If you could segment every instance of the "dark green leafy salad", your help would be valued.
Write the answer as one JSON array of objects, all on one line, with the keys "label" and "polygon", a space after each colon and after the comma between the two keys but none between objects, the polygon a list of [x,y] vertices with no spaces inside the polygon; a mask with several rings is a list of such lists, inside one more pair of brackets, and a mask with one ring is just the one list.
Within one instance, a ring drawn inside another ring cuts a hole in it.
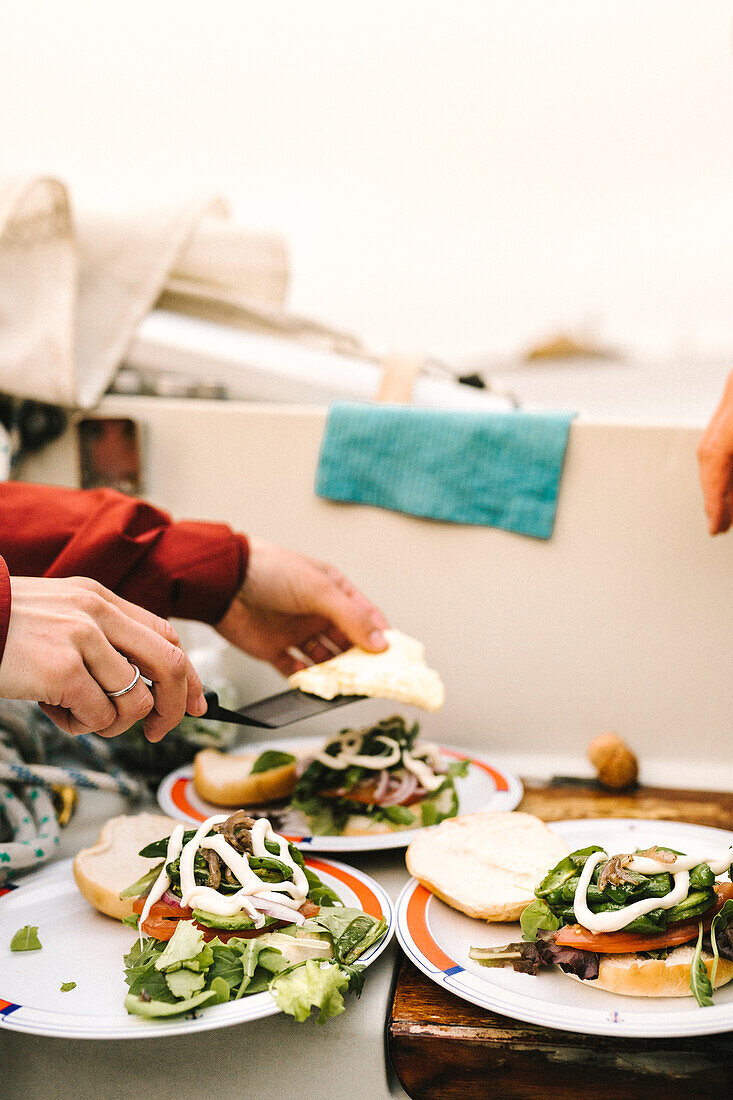
[{"label": "dark green leafy salad", "polygon": [[[535,900],[524,909],[520,921],[524,940],[500,947],[470,948],[469,957],[485,966],[511,966],[520,973],[536,974],[541,966],[554,966],[587,982],[597,979],[604,959],[636,953],[641,959],[666,959],[671,951],[682,945],[695,945],[690,971],[690,989],[701,1006],[710,1006],[719,957],[733,961],[733,887],[715,877],[727,869],[729,878],[733,878],[729,859],[696,862],[681,853],[661,846],[611,857],[596,844],[568,854],[549,871],[535,889]],[[683,893],[679,900],[665,899],[676,887],[676,876],[689,875],[680,880]],[[646,874],[634,868],[634,862],[655,868]],[[591,875],[583,875],[589,859],[595,862]],[[711,974],[705,965],[704,955],[712,959]]]},{"label": "dark green leafy salad", "polygon": [[[147,1017],[171,1016],[269,990],[280,1009],[303,1022],[314,1010],[320,1023],[344,1011],[344,992],[361,993],[364,969],[356,961],[385,934],[386,924],[359,909],[345,907],[334,891],[306,866],[299,850],[274,833],[264,819],[256,821],[239,810],[231,815],[211,818],[198,830],[181,831],[143,848],[139,855],[159,861],[149,872],[120,895],[134,898],[135,916],[125,922],[136,925],[144,911],[140,937],[125,958],[125,979],[129,987],[125,1002],[128,1012]],[[155,900],[143,911],[151,892]],[[233,868],[246,880],[244,887]]]},{"label": "dark green leafy salad", "polygon": [[393,716],[363,730],[344,729],[320,751],[304,770],[296,785],[291,805],[306,816],[314,835],[339,835],[355,821],[367,827],[371,824],[382,823],[396,829],[434,825],[458,813],[458,799],[453,778],[467,775],[469,762],[465,760],[446,763],[435,746],[427,743],[416,745],[420,724],[407,725],[401,716]]}]

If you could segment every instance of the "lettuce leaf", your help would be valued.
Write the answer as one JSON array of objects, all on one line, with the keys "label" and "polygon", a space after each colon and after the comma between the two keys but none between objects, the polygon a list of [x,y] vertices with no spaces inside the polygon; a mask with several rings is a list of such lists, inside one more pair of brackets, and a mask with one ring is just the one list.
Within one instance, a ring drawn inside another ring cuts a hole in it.
[{"label": "lettuce leaf", "polygon": [[305,1021],[314,1009],[318,1011],[317,1023],[323,1024],[330,1018],[340,1015],[345,1009],[343,994],[349,987],[351,977],[338,963],[309,960],[275,976],[270,983],[270,991],[279,1008],[300,1022]]},{"label": "lettuce leaf", "polygon": [[169,966],[195,958],[200,953],[204,946],[204,938],[203,934],[192,921],[180,920],[177,925],[173,935],[160,955],[156,960],[154,965],[157,970],[164,970]]}]

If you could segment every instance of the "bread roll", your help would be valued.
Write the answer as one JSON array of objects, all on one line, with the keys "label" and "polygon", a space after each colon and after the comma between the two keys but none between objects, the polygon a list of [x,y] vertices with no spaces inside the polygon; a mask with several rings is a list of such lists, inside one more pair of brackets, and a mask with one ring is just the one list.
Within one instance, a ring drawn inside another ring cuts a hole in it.
[{"label": "bread roll", "polygon": [[100,912],[120,920],[132,913],[133,898],[120,899],[119,894],[155,866],[155,861],[138,856],[138,851],[154,841],[167,837],[180,822],[161,814],[143,813],[138,815],[123,815],[112,818],[105,823],[96,844],[79,852],[73,862],[73,874],[80,892]]},{"label": "bread roll", "polygon": [[[665,997],[693,996],[690,986],[690,971],[695,949],[693,945],[687,944],[670,951],[666,959],[647,959],[638,954],[600,955],[599,977],[591,981],[582,981],[583,985],[628,996]],[[733,962],[721,957],[718,964],[714,986],[718,988],[733,980]],[[710,977],[712,968],[713,956],[703,951],[703,961]]]},{"label": "bread roll", "polygon": [[383,631],[389,647],[381,653],[373,653],[355,646],[332,658],[296,672],[289,677],[290,686],[326,699],[331,699],[340,694],[384,698],[421,707],[426,710],[436,712],[443,706],[444,688],[438,673],[426,666],[424,658],[424,646],[418,641],[396,630]]},{"label": "bread roll", "polygon": [[297,761],[252,775],[251,770],[260,753],[226,754],[214,749],[205,749],[195,755],[193,771],[194,788],[200,797],[213,804],[226,807],[256,806],[290,797],[295,789]]},{"label": "bread roll", "polygon": [[406,861],[409,872],[433,893],[448,904],[472,917],[493,921],[509,921],[518,919],[525,907],[534,900],[534,888],[547,871],[568,853],[567,843],[536,817],[520,812],[467,814],[446,820],[436,827],[421,831],[407,848]]}]

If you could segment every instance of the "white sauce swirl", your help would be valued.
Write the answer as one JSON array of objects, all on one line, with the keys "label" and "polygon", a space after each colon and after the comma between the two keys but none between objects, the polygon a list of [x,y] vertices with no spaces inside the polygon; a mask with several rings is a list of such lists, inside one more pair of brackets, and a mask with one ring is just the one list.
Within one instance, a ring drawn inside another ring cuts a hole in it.
[{"label": "white sauce swirl", "polygon": [[[377,756],[360,754],[366,732],[346,730],[326,745],[323,750],[315,755],[315,759],[325,766],[337,770],[344,770],[352,765],[376,771],[391,767],[401,762],[407,771],[416,777],[425,790],[434,791],[445,781],[445,775],[435,774],[430,764],[425,761],[425,756],[437,766],[439,762],[439,755],[435,746],[426,744],[414,751],[402,750],[398,742],[387,735],[378,734],[375,738],[386,746],[387,752]],[[334,756],[325,751],[334,745],[338,745],[338,751]]]},{"label": "white sauce swirl", "polygon": [[668,872],[673,875],[674,887],[663,897],[644,899],[630,904],[618,910],[599,913],[593,913],[587,905],[587,891],[594,869],[599,863],[607,861],[608,857],[604,852],[593,853],[586,862],[575,892],[573,906],[577,922],[593,933],[612,932],[620,930],[637,918],[659,908],[667,910],[685,900],[689,889],[689,870],[702,863],[706,863],[716,876],[722,874],[729,869],[733,860],[733,845],[723,857],[677,856],[673,862],[665,862],[646,856],[634,856],[626,869],[649,875]]},{"label": "white sauce swirl", "polygon": [[[205,820],[188,843],[183,845],[184,825],[176,826],[169,839],[165,865],[148,895],[139,922],[140,927],[147,918],[152,906],[170,886],[170,879],[166,872],[166,865],[180,855],[181,906],[201,909],[219,916],[231,916],[243,910],[258,928],[264,926],[265,916],[252,903],[252,898],[273,902],[295,910],[299,909],[307,897],[308,883],[303,871],[292,858],[287,840],[274,832],[270,823],[266,818],[257,819],[251,831],[253,856],[276,858],[292,870],[292,880],[276,883],[263,881],[250,866],[247,854],[240,854],[220,833],[210,837],[206,835],[214,825],[225,822],[229,815],[214,815]],[[215,851],[240,882],[240,889],[233,894],[225,895],[210,887],[195,884],[194,863],[196,854],[201,848]],[[278,853],[275,857],[266,847],[267,840],[278,845]]]}]

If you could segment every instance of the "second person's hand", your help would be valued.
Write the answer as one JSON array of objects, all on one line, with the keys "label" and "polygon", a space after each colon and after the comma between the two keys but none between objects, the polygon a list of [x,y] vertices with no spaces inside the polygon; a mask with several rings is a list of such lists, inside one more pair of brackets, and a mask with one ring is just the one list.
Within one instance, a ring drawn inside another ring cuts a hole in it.
[{"label": "second person's hand", "polygon": [[375,652],[385,650],[387,643],[382,631],[390,626],[381,611],[333,566],[256,538],[250,538],[250,551],[246,579],[226,614],[216,628],[225,639],[252,656],[268,662],[286,676],[306,666],[290,650],[299,649],[315,662],[323,661],[354,644]]},{"label": "second person's hand", "polygon": [[[120,598],[95,581],[84,578],[67,579],[11,577],[11,614],[5,649],[0,668],[0,697],[38,701],[42,709],[60,728],[73,735],[92,732],[114,738],[142,718],[146,739],[158,742],[187,712],[200,716],[206,709],[201,683],[169,622]],[[150,689],[140,678],[131,691],[124,691],[135,677],[134,664],[151,683]],[[124,692],[111,699],[107,693]]]},{"label": "second person's hand", "polygon": [[729,377],[721,401],[701,439],[698,449],[699,470],[710,535],[727,532],[733,521],[733,372]]}]

